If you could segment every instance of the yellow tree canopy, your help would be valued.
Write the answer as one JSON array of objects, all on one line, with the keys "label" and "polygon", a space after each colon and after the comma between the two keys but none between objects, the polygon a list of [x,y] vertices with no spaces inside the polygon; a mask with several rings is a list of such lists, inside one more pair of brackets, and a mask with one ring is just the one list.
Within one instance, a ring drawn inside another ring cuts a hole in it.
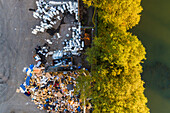
[{"label": "yellow tree canopy", "polygon": [[[95,77],[92,78],[97,82],[95,82],[95,86],[92,89],[91,98],[93,98],[93,102],[95,106],[94,109],[94,113],[104,112],[121,113],[148,113],[149,111],[149,110],[146,105],[147,101],[147,100],[143,93],[144,91],[143,85],[144,83],[141,79],[141,78],[139,73],[127,75],[123,74],[123,73],[118,76],[117,76],[110,78],[106,76],[112,76],[108,73],[102,73],[103,69],[101,69],[101,73],[98,74],[97,73]],[[105,76],[103,77],[100,76]]]},{"label": "yellow tree canopy", "polygon": [[88,55],[87,60],[91,64],[92,68],[91,72],[92,76],[88,80],[86,76],[85,79],[81,78],[79,83],[85,84],[82,86],[86,86],[87,83],[86,80],[91,83],[91,88],[88,89],[89,93],[85,93],[84,97],[90,97],[94,105],[94,112],[97,113],[103,112],[114,113],[148,113],[149,111],[146,105],[148,99],[144,95],[144,89],[143,85],[144,83],[141,79],[142,68],[141,64],[145,58],[146,51],[141,42],[138,38],[126,31],[139,23],[140,17],[140,12],[142,11],[142,7],[140,5],[141,0],[82,0],[89,6],[95,6],[98,10],[98,14],[99,18],[98,23],[98,37],[95,37],[93,41],[93,46],[87,50],[86,54]]},{"label": "yellow tree canopy", "polygon": [[141,0],[83,0],[85,4],[89,5],[87,6],[91,6],[91,5],[98,8],[98,13],[99,17],[103,20],[104,23],[109,23],[118,28],[119,29],[123,30],[127,30],[138,24],[140,20],[140,14],[142,10],[142,7],[140,6]]},{"label": "yellow tree canopy", "polygon": [[[142,66],[141,65],[143,59],[145,59],[145,53],[146,55],[145,49],[142,44],[138,39],[135,35],[134,37],[131,33],[119,32],[112,31],[111,34],[109,30],[109,29],[103,29],[105,32],[99,35],[99,37],[94,39],[94,46],[87,51],[88,56],[87,60],[92,64],[96,66],[93,67],[96,67],[92,71],[92,75],[91,82],[94,82],[94,85],[91,90],[89,94],[89,97],[91,97],[95,106],[94,111],[95,112],[97,113],[102,112],[125,113],[146,113],[150,112],[146,105],[147,101],[147,98],[143,95],[144,89],[143,85],[144,83],[141,79]],[[100,33],[102,30],[102,28],[101,30],[100,28]]]},{"label": "yellow tree canopy", "polygon": [[[118,74],[114,72],[119,72],[119,74],[122,70],[127,73],[136,71],[142,72],[142,68],[140,64],[145,58],[145,53],[146,55],[145,49],[142,44],[140,40],[135,36],[128,32],[126,33],[122,32],[118,32],[112,31],[110,34],[110,31],[108,29],[102,28],[99,31],[99,37],[94,39],[94,45],[87,53],[89,57],[87,58],[90,63],[93,64],[97,65],[96,68],[99,66],[105,67],[112,71],[114,76],[115,75]],[[132,69],[136,66],[138,66],[138,69],[136,70]],[[116,70],[115,66],[120,68]],[[107,30],[105,32],[101,30],[105,30]]]}]

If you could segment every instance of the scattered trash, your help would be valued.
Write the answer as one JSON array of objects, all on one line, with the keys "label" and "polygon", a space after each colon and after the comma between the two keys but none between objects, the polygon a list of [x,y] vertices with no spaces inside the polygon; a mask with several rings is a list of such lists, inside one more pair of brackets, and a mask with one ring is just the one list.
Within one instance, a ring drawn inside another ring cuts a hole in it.
[{"label": "scattered trash", "polygon": [[66,37],[69,37],[69,34],[66,34]]},{"label": "scattered trash", "polygon": [[30,84],[29,85],[30,81],[30,76],[27,76],[26,81],[26,85],[29,86]]},{"label": "scattered trash", "polygon": [[67,84],[67,89],[69,90],[73,90],[73,84]]},{"label": "scattered trash", "polygon": [[59,50],[53,54],[52,58],[55,59],[61,59],[63,56],[63,52]]},{"label": "scattered trash", "polygon": [[44,39],[46,40],[48,44],[52,44],[52,42],[48,39]]}]

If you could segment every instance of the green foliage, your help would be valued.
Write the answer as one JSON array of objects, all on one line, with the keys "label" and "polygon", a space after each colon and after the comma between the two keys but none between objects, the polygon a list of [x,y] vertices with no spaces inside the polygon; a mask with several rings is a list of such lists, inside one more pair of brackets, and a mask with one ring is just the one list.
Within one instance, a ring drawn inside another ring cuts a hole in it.
[{"label": "green foliage", "polygon": [[118,28],[119,29],[123,30],[127,30],[138,24],[140,20],[140,14],[142,10],[142,7],[140,6],[141,0],[82,0],[89,6],[93,6],[98,8],[98,14],[101,20],[102,19],[104,24],[109,23]]},{"label": "green foliage", "polygon": [[91,78],[89,72],[85,70],[82,70],[78,71],[78,72],[80,76],[78,76],[78,78],[76,80],[77,83],[76,84],[77,88],[76,86],[75,93],[79,94],[77,93],[81,92],[81,97],[79,98],[83,99],[88,97],[86,96],[90,94],[89,89],[91,88],[90,84],[90,80]]}]

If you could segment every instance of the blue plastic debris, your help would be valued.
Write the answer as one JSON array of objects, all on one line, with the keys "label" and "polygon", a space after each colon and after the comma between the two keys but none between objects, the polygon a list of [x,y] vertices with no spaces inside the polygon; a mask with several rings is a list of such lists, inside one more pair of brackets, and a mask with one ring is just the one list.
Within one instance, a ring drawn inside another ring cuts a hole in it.
[{"label": "blue plastic debris", "polygon": [[32,73],[30,73],[30,77],[32,77]]},{"label": "blue plastic debris", "polygon": [[78,106],[77,111],[80,112],[81,112],[81,110],[80,106]]},{"label": "blue plastic debris", "polygon": [[78,69],[81,69],[81,66],[78,66]]},{"label": "blue plastic debris", "polygon": [[27,67],[26,71],[27,73],[29,69]]},{"label": "blue plastic debris", "polygon": [[22,83],[20,86],[25,92],[26,89],[24,85]]},{"label": "blue plastic debris", "polygon": [[44,107],[47,107],[47,104],[44,104]]},{"label": "blue plastic debris", "polygon": [[48,105],[46,104],[44,104],[44,106],[47,110],[48,109]]},{"label": "blue plastic debris", "polygon": [[27,76],[26,81],[26,85],[29,86],[30,84],[30,76]]},{"label": "blue plastic debris", "polygon": [[49,102],[49,99],[46,99],[46,102]]},{"label": "blue plastic debris", "polygon": [[55,102],[57,105],[58,101],[58,100],[56,100]]},{"label": "blue plastic debris", "polygon": [[32,70],[33,70],[34,65],[32,63],[29,68]]}]

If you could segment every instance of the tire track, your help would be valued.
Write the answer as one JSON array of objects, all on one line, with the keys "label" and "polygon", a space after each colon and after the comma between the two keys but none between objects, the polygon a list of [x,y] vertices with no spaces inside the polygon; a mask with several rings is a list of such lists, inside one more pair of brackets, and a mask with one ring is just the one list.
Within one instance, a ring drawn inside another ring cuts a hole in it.
[{"label": "tire track", "polygon": [[3,5],[2,0],[0,0],[0,7],[3,8]]},{"label": "tire track", "polygon": [[[0,55],[1,63],[0,72],[2,77],[0,79],[0,87],[2,87],[0,91],[0,103],[7,101],[14,95],[16,87],[15,83],[12,81],[16,81],[17,75],[17,74],[13,68],[14,64],[15,66],[16,60],[17,52],[13,46],[14,44],[10,44],[13,43],[13,39],[9,38],[11,37],[10,35],[11,31],[10,33],[11,26],[10,23],[13,18],[14,13],[14,9],[13,11],[15,5],[11,7],[10,6],[10,2],[9,4],[3,4],[2,0],[0,1],[0,5],[4,5],[4,8],[2,8],[1,18],[1,22],[0,23],[2,27],[0,29],[0,43],[1,51]],[[16,4],[15,1],[14,4]],[[12,74],[13,72],[13,76]],[[13,16],[10,16],[11,15]]]}]

